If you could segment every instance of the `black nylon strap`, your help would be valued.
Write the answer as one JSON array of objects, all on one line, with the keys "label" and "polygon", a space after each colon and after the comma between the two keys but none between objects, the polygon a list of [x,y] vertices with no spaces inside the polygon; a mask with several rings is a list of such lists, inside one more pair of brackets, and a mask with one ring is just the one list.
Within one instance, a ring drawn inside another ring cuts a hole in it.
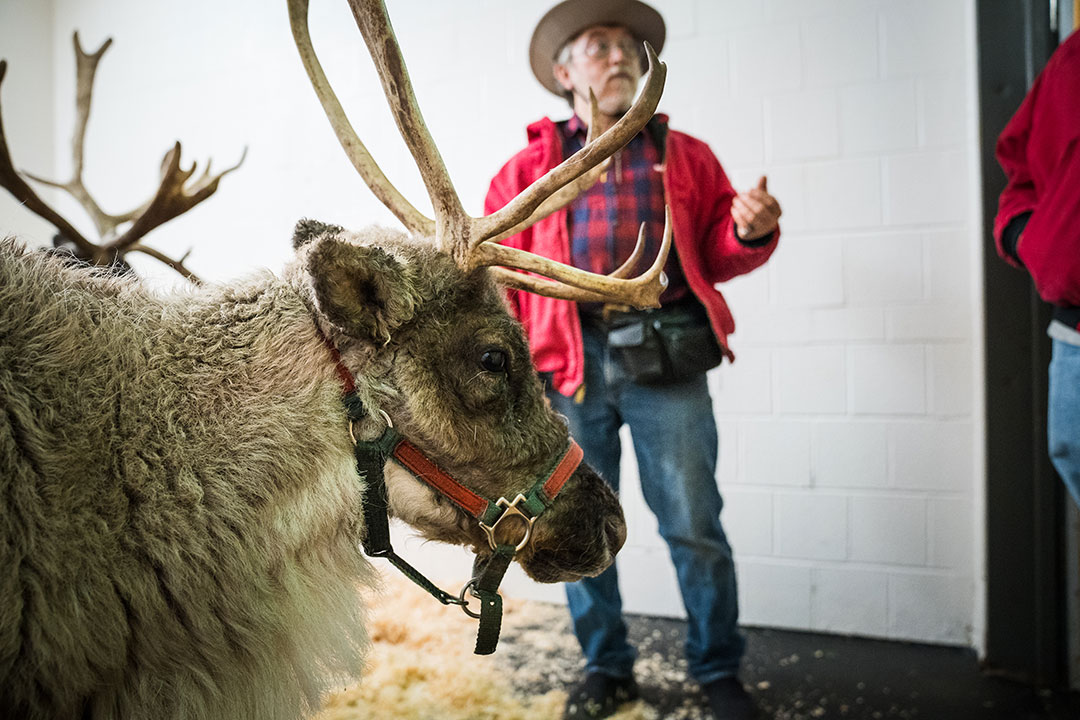
[{"label": "black nylon strap", "polygon": [[[515,546],[511,544],[500,544],[483,564],[478,557],[474,564],[475,594],[480,602],[480,620],[474,654],[484,655],[493,653],[500,637],[502,612],[502,599],[497,590],[515,554]],[[476,574],[478,568],[480,572]]]},{"label": "black nylon strap", "polygon": [[[440,589],[416,569],[395,553],[392,547],[389,529],[388,498],[384,472],[385,463],[401,439],[393,428],[389,428],[374,442],[354,442],[354,454],[358,474],[366,480],[366,491],[362,510],[365,524],[365,535],[362,542],[364,551],[368,556],[385,558],[408,578],[444,605],[454,604],[464,606],[469,613],[464,597],[457,597]],[[470,582],[480,603],[479,624],[474,654],[487,655],[495,651],[501,633],[502,599],[497,590],[516,552],[514,544],[500,544],[484,563],[478,557],[474,564],[474,579]],[[365,416],[365,409],[353,393],[345,397],[345,405],[351,422]]]},{"label": "black nylon strap", "polygon": [[[389,529],[388,510],[388,496],[384,473],[384,467],[400,437],[389,427],[379,439],[369,442],[355,442],[354,449],[357,471],[366,481],[366,491],[362,509],[365,527],[365,535],[362,542],[365,554],[371,557],[385,558],[407,577],[443,604],[461,604],[457,597],[440,589],[402,558],[395,553],[392,547]],[[364,416],[363,406],[355,399],[355,395],[348,395],[345,402],[351,421]]]},{"label": "black nylon strap", "polygon": [[383,470],[386,458],[378,444],[358,442],[354,447],[358,473],[366,479],[366,490],[363,505],[363,513],[365,525],[365,535],[363,541],[363,547],[366,554],[373,557],[383,557],[392,552],[388,519],[388,497]]}]

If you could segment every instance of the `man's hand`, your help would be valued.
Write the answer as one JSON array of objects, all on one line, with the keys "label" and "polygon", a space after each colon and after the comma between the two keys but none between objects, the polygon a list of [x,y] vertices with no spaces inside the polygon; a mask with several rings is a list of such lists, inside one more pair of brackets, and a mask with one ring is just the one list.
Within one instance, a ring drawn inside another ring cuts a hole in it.
[{"label": "man's hand", "polygon": [[782,212],[777,200],[767,192],[767,178],[762,175],[757,186],[749,191],[738,194],[732,201],[731,213],[736,225],[736,233],[741,240],[757,239],[770,235],[778,228],[778,220]]}]

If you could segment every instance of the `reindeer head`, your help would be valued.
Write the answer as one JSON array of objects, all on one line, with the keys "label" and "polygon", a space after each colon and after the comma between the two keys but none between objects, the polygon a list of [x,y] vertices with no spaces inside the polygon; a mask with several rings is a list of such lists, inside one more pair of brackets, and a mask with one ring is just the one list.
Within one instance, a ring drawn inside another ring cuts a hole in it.
[{"label": "reindeer head", "polygon": [[[381,0],[350,0],[350,5],[376,66],[395,119],[421,173],[436,213],[433,221],[420,213],[387,181],[348,122],[314,54],[307,26],[307,0],[288,0],[293,35],[308,74],[345,152],[373,191],[405,225],[410,234],[374,229],[359,233],[308,221],[298,225],[295,241],[308,292],[323,331],[341,357],[368,412],[353,430],[364,440],[379,436],[389,424],[469,492],[486,499],[510,501],[549,473],[568,447],[566,421],[548,406],[520,326],[508,313],[502,288],[510,287],[570,300],[594,300],[655,307],[666,283],[662,270],[671,242],[669,223],[659,255],[646,273],[629,279],[645,239],[629,262],[610,276],[596,276],[498,243],[564,206],[599,178],[608,157],[637,134],[656,110],[666,70],[647,45],[650,69],[638,101],[618,123],[489,217],[467,216],[416,104],[405,65]],[[625,538],[625,525],[617,499],[596,473],[583,463],[576,468],[516,556],[533,579],[548,582],[579,579],[607,568]],[[473,547],[480,554],[490,553],[491,541],[475,519],[394,462],[386,466],[390,510],[429,538]],[[523,530],[500,525],[495,531],[521,538]]]}]

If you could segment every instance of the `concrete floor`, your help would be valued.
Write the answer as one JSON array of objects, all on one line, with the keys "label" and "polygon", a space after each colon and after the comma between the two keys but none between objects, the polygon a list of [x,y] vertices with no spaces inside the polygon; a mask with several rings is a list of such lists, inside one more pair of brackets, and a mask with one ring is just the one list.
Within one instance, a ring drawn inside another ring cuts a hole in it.
[{"label": "concrete floor", "polygon": [[[759,703],[762,720],[784,720],[917,718],[921,720],[1080,720],[1080,693],[1040,691],[980,672],[975,654],[970,650],[800,632],[747,628],[748,649],[742,678]],[[632,616],[628,618],[632,640],[640,654],[635,673],[642,691],[642,701],[619,716],[627,718],[701,720],[709,718],[695,684],[687,679],[682,652],[686,624],[677,620]],[[563,688],[579,679],[583,662],[562,608],[536,613],[536,623],[520,625],[504,635],[497,658],[510,673],[516,689],[535,694]]]}]

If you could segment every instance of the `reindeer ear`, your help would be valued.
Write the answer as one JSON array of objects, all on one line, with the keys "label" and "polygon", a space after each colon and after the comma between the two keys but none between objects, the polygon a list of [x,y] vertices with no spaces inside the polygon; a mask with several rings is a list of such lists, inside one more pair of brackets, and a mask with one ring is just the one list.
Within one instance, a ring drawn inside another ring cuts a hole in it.
[{"label": "reindeer ear", "polygon": [[293,249],[297,250],[322,235],[339,235],[345,231],[341,226],[321,222],[313,219],[304,218],[298,221],[294,229],[293,240]]},{"label": "reindeer ear", "polygon": [[317,307],[331,323],[347,334],[360,340],[387,341],[393,331],[412,316],[415,305],[415,293],[405,265],[385,250],[374,246],[360,246],[329,236],[324,236],[312,246],[308,255],[307,268],[314,289]]}]

